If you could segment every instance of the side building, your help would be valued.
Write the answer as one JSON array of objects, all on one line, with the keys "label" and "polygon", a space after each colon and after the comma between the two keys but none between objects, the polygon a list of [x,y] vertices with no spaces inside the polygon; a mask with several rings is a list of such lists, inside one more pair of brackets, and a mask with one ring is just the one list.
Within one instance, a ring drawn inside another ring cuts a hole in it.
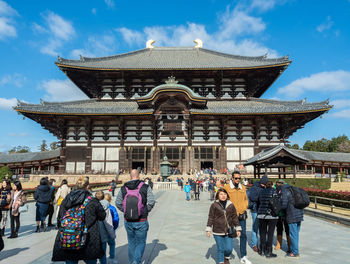
[{"label": "side building", "polygon": [[39,123],[57,137],[61,143],[59,171],[70,173],[112,173],[133,168],[140,168],[149,173],[159,172],[159,163],[165,154],[173,166],[183,173],[189,173],[195,169],[212,168],[222,171],[226,168],[232,169],[264,149],[286,141],[292,134],[307,123],[331,109],[328,101],[313,103],[303,101],[284,101],[259,99],[288,66],[291,62],[288,57],[269,59],[264,56],[258,57],[237,56],[197,47],[149,47],[137,51],[108,57],[94,58],[83,57],[79,60],[70,60],[59,58],[56,64],[90,99],[81,101],[32,104],[20,102],[14,110]]}]

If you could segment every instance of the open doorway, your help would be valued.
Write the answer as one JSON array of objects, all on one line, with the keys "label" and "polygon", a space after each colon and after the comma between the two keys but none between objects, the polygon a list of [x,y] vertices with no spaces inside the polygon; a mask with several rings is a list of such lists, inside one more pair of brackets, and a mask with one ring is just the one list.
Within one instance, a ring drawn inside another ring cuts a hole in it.
[{"label": "open doorway", "polygon": [[144,171],[144,162],[132,162],[132,169],[137,169],[141,172],[142,171]]},{"label": "open doorway", "polygon": [[210,167],[212,170],[213,166],[213,162],[209,161],[202,161],[201,164],[201,170],[209,169]]}]

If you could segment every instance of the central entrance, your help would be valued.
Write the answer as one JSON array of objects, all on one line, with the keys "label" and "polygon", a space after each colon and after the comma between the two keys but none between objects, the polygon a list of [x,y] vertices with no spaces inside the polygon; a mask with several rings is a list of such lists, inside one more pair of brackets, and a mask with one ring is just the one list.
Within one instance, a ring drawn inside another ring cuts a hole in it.
[{"label": "central entrance", "polygon": [[211,169],[209,168],[213,169],[213,162],[211,161],[201,161],[201,170],[202,170]]}]

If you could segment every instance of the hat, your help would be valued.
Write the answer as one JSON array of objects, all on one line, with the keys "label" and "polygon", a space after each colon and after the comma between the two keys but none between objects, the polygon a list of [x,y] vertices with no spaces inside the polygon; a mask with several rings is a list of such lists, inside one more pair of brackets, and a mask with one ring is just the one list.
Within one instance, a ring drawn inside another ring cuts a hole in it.
[{"label": "hat", "polygon": [[266,185],[268,181],[268,177],[265,175],[261,178],[260,183],[261,184],[262,184]]}]

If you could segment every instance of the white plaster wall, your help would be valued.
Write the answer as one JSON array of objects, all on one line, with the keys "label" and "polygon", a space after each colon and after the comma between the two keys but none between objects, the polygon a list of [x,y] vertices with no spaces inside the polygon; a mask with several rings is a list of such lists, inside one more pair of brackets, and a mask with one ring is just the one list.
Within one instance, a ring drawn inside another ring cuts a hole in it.
[{"label": "white plaster wall", "polygon": [[105,148],[92,148],[92,160],[105,160]]},{"label": "white plaster wall", "polygon": [[104,162],[92,162],[91,165],[91,169],[94,171],[100,171],[104,172]]},{"label": "white plaster wall", "polygon": [[239,163],[237,162],[227,162],[227,169],[230,170],[234,170]]},{"label": "white plaster wall", "polygon": [[250,147],[242,147],[241,150],[241,160],[244,161],[254,156],[254,148],[252,147],[248,148]]},{"label": "white plaster wall", "polygon": [[66,172],[70,173],[74,173],[75,171],[75,162],[66,162]]},{"label": "white plaster wall", "polygon": [[227,160],[239,160],[239,148],[232,147],[228,147],[227,150]]},{"label": "white plaster wall", "polygon": [[118,172],[119,168],[119,162],[106,162],[106,173],[114,173]]},{"label": "white plaster wall", "polygon": [[106,160],[119,160],[119,148],[106,148]]},{"label": "white plaster wall", "polygon": [[79,173],[84,173],[85,171],[85,162],[76,162],[76,172]]}]

